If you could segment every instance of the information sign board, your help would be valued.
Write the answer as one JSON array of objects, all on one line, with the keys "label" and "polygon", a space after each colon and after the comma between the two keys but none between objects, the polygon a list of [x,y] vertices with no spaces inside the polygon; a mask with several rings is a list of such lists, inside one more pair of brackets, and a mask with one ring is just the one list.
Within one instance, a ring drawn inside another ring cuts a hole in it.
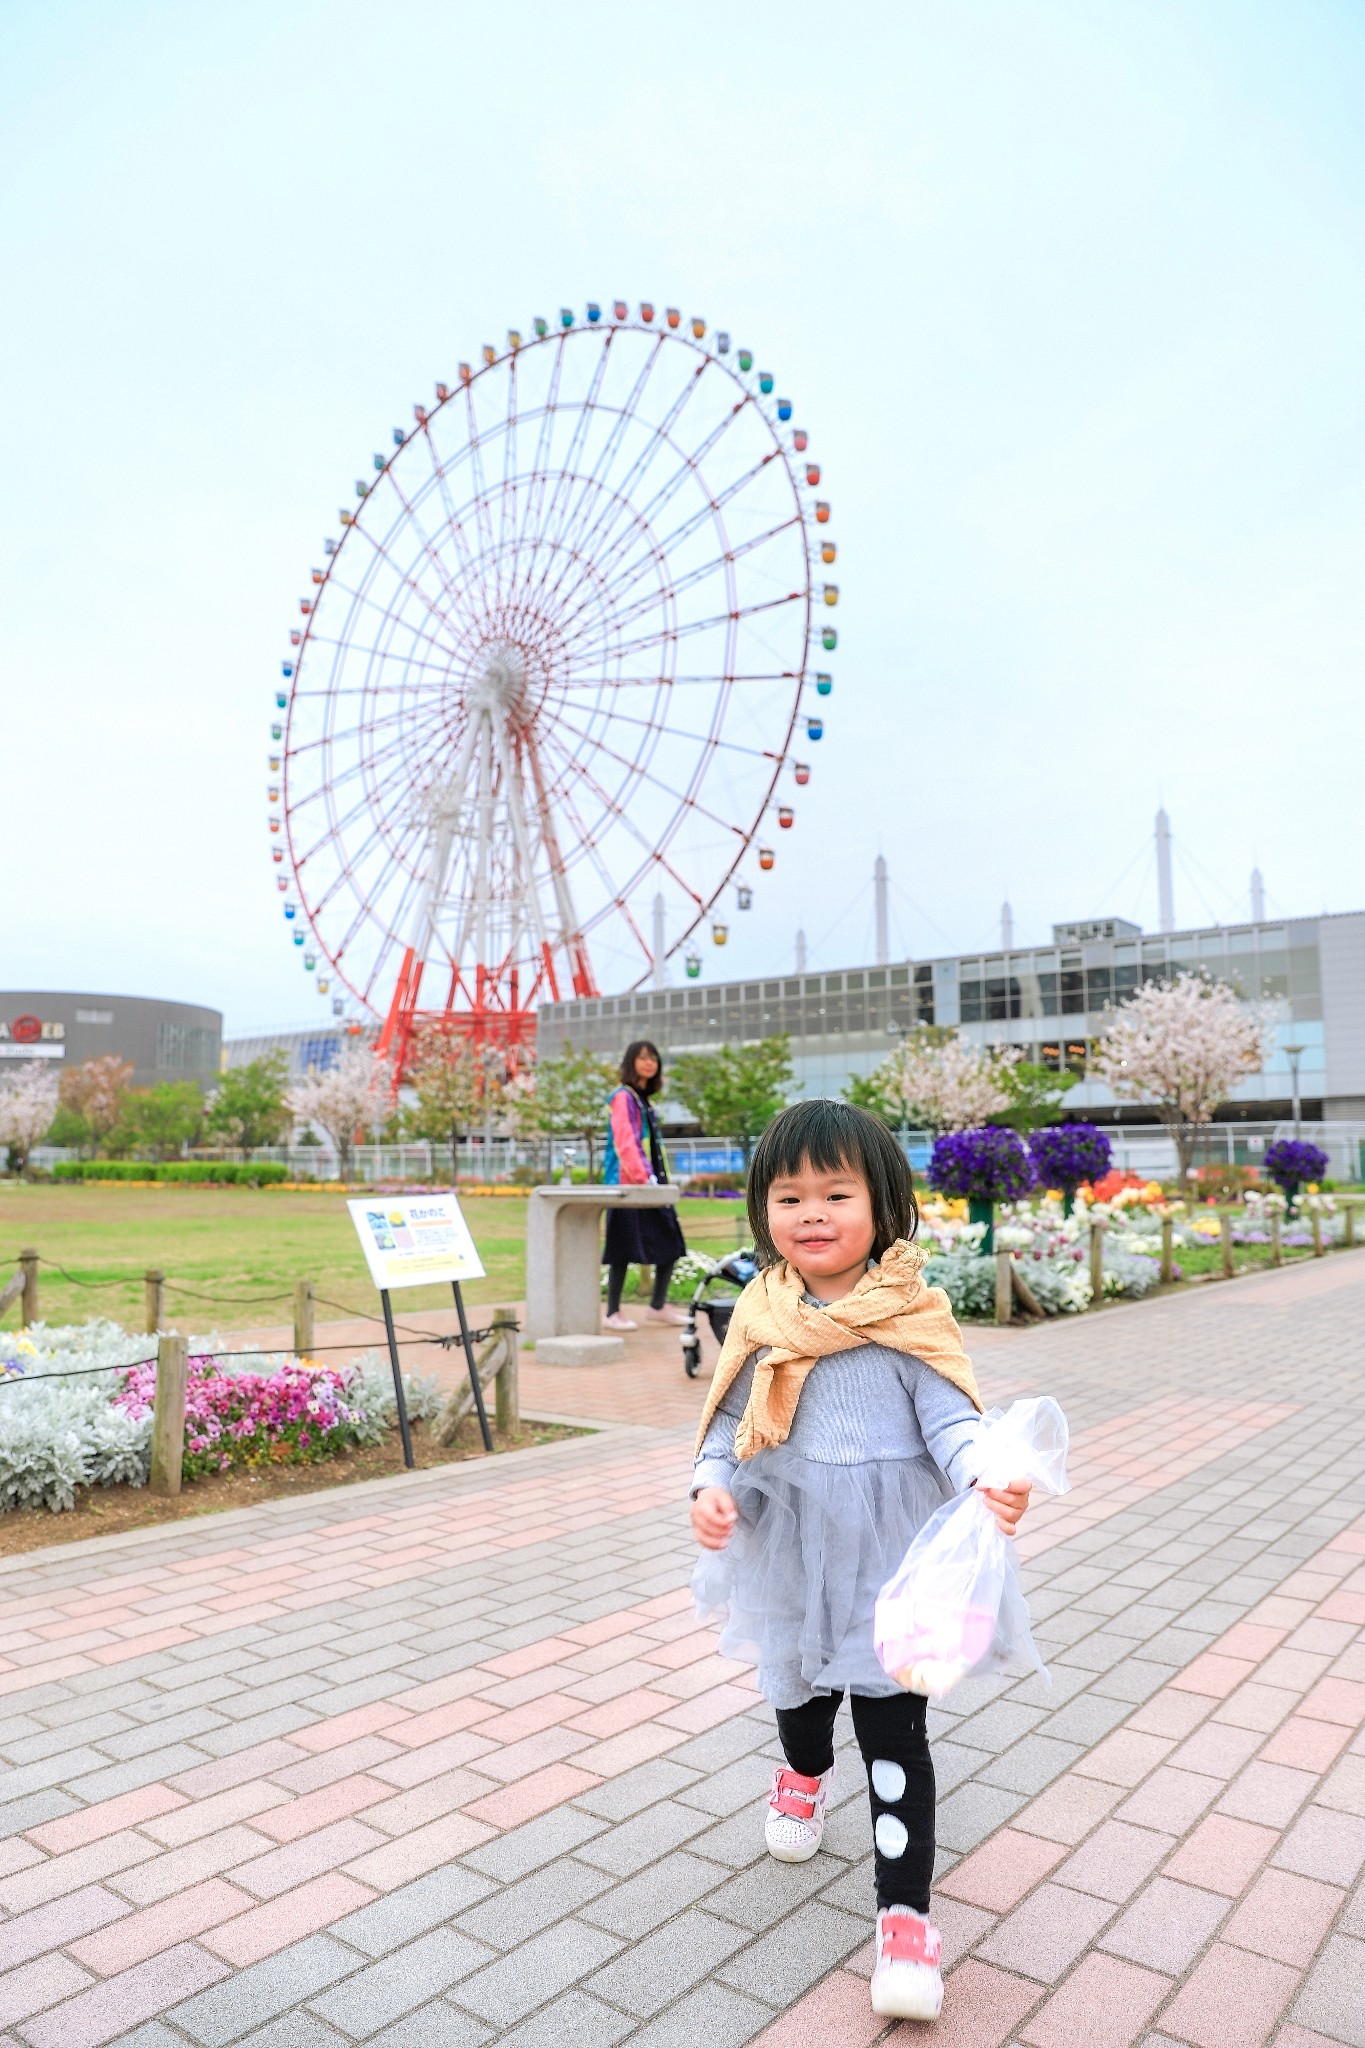
[{"label": "information sign board", "polygon": [[432,1195],[352,1199],[347,1204],[373,1280],[380,1292],[430,1283],[455,1283],[485,1276],[485,1271],[454,1193],[436,1193]]}]

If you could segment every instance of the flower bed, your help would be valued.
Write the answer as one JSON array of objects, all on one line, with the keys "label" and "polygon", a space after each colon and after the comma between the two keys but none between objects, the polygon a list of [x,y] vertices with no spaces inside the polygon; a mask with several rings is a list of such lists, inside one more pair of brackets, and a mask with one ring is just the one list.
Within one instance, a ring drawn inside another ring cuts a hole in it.
[{"label": "flower bed", "polygon": [[[41,1505],[55,1512],[73,1508],[78,1487],[142,1486],[149,1476],[154,1367],[146,1363],[149,1340],[105,1320],[78,1326],[34,1328],[18,1336],[0,1333],[0,1512]],[[373,1353],[342,1370],[319,1367],[281,1354],[239,1366],[208,1337],[191,1339],[184,1475],[187,1480],[236,1465],[312,1463],[351,1446],[377,1442],[397,1417],[390,1367]],[[436,1415],[441,1401],[434,1378],[404,1376],[408,1412],[416,1421]]]}]

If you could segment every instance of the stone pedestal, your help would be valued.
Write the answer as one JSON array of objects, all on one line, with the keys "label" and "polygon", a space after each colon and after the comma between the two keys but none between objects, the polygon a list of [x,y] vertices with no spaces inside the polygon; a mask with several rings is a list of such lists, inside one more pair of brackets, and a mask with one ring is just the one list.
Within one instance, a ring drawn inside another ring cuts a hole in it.
[{"label": "stone pedestal", "polygon": [[526,1340],[575,1335],[597,1337],[600,1329],[601,1212],[613,1207],[668,1207],[677,1204],[679,1188],[666,1184],[637,1186],[543,1186],[533,1189],[528,1202],[526,1253]]}]

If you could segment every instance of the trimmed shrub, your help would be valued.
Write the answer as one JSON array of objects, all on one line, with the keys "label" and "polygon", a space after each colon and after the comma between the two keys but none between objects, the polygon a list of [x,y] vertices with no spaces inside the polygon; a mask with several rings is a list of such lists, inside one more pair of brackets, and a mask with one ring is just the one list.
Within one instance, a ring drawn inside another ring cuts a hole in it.
[{"label": "trimmed shrub", "polygon": [[163,1162],[115,1160],[57,1162],[53,1169],[53,1178],[65,1181],[100,1181],[262,1186],[283,1183],[289,1176],[287,1165],[276,1161],[185,1161]]}]

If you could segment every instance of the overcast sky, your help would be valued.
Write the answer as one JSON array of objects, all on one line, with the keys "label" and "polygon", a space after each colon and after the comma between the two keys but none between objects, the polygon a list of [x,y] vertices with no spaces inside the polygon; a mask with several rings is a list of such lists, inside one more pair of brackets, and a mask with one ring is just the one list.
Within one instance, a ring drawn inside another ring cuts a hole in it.
[{"label": "overcast sky", "polygon": [[902,5],[526,0],[518,8],[451,0],[233,0],[229,7],[11,0],[0,12],[0,242],[7,313],[0,328],[3,986],[105,990],[212,1003],[234,1031],[317,1021],[324,1008],[286,942],[267,849],[266,757],[275,676],[308,569],[372,448],[462,355],[561,303],[649,295],[749,337],[799,401],[836,515],[841,593],[836,690],[794,831],[723,955],[703,945],[707,978],[790,968],[798,925],[818,967],[870,957],[874,856],[891,865],[893,951],[921,955],[991,944],[1008,893],[1020,941],[1046,940],[1052,920],[1113,913],[1156,924],[1150,819],[1163,799],[1174,822],[1178,921],[1244,918],[1255,859],[1276,914],[1361,907],[1365,348],[1365,9],[1346,0],[902,0]]}]

